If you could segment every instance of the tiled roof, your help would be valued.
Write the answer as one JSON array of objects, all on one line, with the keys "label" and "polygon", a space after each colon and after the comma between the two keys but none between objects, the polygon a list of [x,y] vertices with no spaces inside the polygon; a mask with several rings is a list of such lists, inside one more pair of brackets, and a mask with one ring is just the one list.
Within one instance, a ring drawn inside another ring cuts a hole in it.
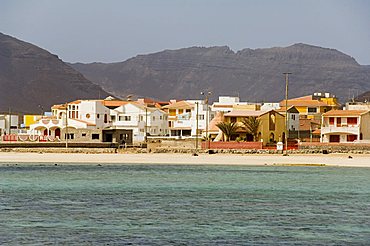
[{"label": "tiled roof", "polygon": [[370,112],[369,110],[332,110],[323,114],[323,116],[328,116],[326,117],[333,116],[359,116],[367,113]]},{"label": "tiled roof", "polygon": [[306,131],[316,129],[318,128],[320,124],[319,121],[317,121],[313,119],[299,119],[299,121],[300,127],[299,125],[299,130],[304,131]]},{"label": "tiled roof", "polygon": [[168,105],[163,107],[163,109],[191,109],[195,106],[193,105],[195,104],[184,101],[181,101],[171,104]]},{"label": "tiled roof", "polygon": [[54,105],[50,108],[53,109],[66,109],[66,105],[64,104],[56,104],[58,105]]},{"label": "tiled roof", "polygon": [[225,114],[224,116],[227,117],[244,117],[253,116],[257,117],[269,111],[262,111],[244,110],[234,110],[230,112]]},{"label": "tiled roof", "polygon": [[304,96],[295,98],[288,99],[288,101],[291,100],[312,100],[313,99],[312,95],[308,95]]},{"label": "tiled roof", "polygon": [[81,102],[81,100],[77,100],[73,101],[68,103],[69,104],[80,104]]},{"label": "tiled roof", "polygon": [[224,121],[224,116],[222,112],[217,112],[215,117],[210,121],[209,126],[209,131],[214,131],[218,132],[219,130],[219,129],[216,125],[219,123]]},{"label": "tiled roof", "polygon": [[109,107],[118,107],[124,105],[128,103],[127,101],[117,100],[103,100],[102,103],[104,106]]},{"label": "tiled roof", "polygon": [[[299,99],[297,100],[288,100],[288,107],[293,106],[301,106],[306,107],[304,106],[311,107],[327,106],[329,105],[325,103],[318,100],[307,100]],[[284,100],[280,102],[280,106],[285,106],[285,100]]]},{"label": "tiled roof", "polygon": [[[288,112],[291,113],[299,113],[299,112],[294,106],[290,106],[289,108],[288,106]],[[274,110],[280,113],[285,115],[286,108],[284,107],[286,106],[282,107],[278,109]]]}]

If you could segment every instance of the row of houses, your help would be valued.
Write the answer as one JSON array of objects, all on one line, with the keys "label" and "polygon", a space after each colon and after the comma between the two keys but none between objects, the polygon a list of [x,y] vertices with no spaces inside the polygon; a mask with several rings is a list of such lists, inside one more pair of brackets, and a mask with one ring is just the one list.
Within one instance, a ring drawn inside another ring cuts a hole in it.
[{"label": "row of houses", "polygon": [[[282,101],[278,103],[256,103],[240,102],[239,97],[221,96],[218,101],[208,105],[208,100],[171,100],[167,102],[156,101],[148,99],[138,99],[137,101],[121,100],[111,97],[101,100],[80,100],[52,106],[50,114],[40,115],[25,115],[23,124],[20,128],[16,115],[6,114],[0,115],[0,132],[3,141],[58,141],[85,142],[109,142],[123,144],[138,144],[145,143],[148,139],[163,138],[181,139],[186,138],[202,138],[211,141],[224,141],[223,133],[217,125],[221,122],[233,122],[239,126],[236,132],[232,133],[231,140],[244,141],[259,141],[266,145],[273,144],[286,138],[304,141],[339,142],[358,142],[370,140],[370,106],[366,103],[347,103],[345,110],[339,110],[339,104],[336,97],[328,93],[315,93],[311,95]],[[258,118],[260,123],[256,140],[243,125],[242,121],[247,118]]]}]

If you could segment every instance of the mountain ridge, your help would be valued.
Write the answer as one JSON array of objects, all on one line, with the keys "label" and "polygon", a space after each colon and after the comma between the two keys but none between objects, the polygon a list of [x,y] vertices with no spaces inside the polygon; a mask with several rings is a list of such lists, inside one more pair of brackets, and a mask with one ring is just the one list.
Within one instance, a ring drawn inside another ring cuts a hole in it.
[{"label": "mountain ridge", "polygon": [[293,72],[290,78],[291,83],[290,90],[290,96],[299,96],[319,91],[329,91],[346,100],[349,89],[370,90],[370,70],[368,66],[358,64],[354,58],[335,49],[325,48],[299,43],[286,47],[275,47],[263,49],[253,49],[247,48],[235,52],[227,46],[199,47],[195,46],[173,50],[167,50],[145,55],[138,55],[121,62],[107,63],[74,63],[70,65],[83,74],[90,80],[100,85],[109,92],[121,97],[132,94],[168,100],[174,98],[199,98],[199,92],[209,90],[214,92],[212,99],[216,99],[217,95],[240,94],[243,99],[250,101],[278,101],[284,97],[285,83],[282,72]]},{"label": "mountain ridge", "polygon": [[58,56],[32,44],[2,33],[0,33],[0,88],[0,111],[10,111],[24,113],[40,113],[43,111],[48,111],[53,104],[61,103],[78,99],[96,98],[99,95],[103,97],[110,94],[101,89],[101,87],[89,81],[80,73],[62,61]]}]

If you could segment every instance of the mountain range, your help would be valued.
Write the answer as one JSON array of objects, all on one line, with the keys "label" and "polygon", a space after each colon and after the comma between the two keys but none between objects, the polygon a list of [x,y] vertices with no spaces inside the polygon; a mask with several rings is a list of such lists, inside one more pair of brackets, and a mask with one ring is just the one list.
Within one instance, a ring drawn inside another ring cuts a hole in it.
[{"label": "mountain range", "polygon": [[283,100],[285,93],[285,83],[284,72],[291,72],[289,79],[289,98],[311,94],[315,92],[330,92],[338,96],[342,102],[361,94],[357,99],[365,100],[370,98],[370,66],[358,64],[355,59],[339,51],[300,43],[285,47],[278,47],[262,49],[245,49],[235,52],[226,46],[210,47],[193,47],[174,50],[168,50],[146,55],[139,55],[122,62],[111,63],[67,64],[53,54],[34,45],[0,33],[0,112],[8,111],[26,113],[39,113],[50,110],[50,105],[81,99],[97,99],[112,95],[123,99],[128,96],[145,97],[162,100],[177,99],[202,99],[201,92],[212,92],[210,99],[215,100],[221,95],[240,96],[241,100],[253,102],[271,102]]},{"label": "mountain range", "polygon": [[358,64],[355,59],[337,50],[299,43],[286,47],[280,47],[261,49],[245,49],[235,52],[226,46],[216,47],[195,47],[164,51],[146,55],[139,55],[123,62],[113,63],[94,63],[86,64],[78,63],[69,64],[90,80],[99,85],[105,90],[119,97],[124,97],[130,94],[167,100],[176,98],[181,99],[187,98],[196,99],[201,98],[200,92],[212,91],[211,99],[216,100],[219,95],[239,95],[243,101],[258,102],[267,102],[283,100],[285,93],[285,81],[284,72],[291,72],[289,79],[289,97],[296,97],[311,94],[315,92],[330,92],[334,94],[343,102],[364,92],[370,90],[370,67]]},{"label": "mountain range", "polygon": [[63,103],[81,98],[82,99],[104,97],[110,95],[99,86],[93,83],[88,80],[81,74],[66,64],[56,56],[47,51],[29,43],[25,42],[4,34],[0,33],[0,112],[37,113],[39,114],[45,111],[50,111],[50,107],[54,104]]}]

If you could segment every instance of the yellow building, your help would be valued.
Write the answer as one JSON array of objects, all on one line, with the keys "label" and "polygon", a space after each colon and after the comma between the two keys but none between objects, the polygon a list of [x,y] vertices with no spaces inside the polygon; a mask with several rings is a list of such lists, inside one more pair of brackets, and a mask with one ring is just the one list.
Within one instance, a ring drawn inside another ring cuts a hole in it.
[{"label": "yellow building", "polygon": [[281,141],[285,138],[285,116],[281,114],[274,110],[266,111],[256,111],[238,110],[234,110],[224,115],[224,122],[235,122],[238,124],[239,128],[236,135],[231,136],[231,140],[235,140],[238,138],[248,141],[253,141],[253,136],[247,132],[242,122],[244,118],[251,117],[256,117],[261,121],[258,132],[258,141],[262,141],[264,145],[271,143],[275,143]]},{"label": "yellow building", "polygon": [[[335,96],[328,93],[315,93],[311,95],[290,99],[288,99],[288,108],[294,106],[299,112],[301,116],[304,116],[304,118],[319,120],[321,120],[321,115],[331,110],[339,108],[339,104]],[[286,103],[285,99],[279,103],[282,110],[285,110]]]},{"label": "yellow building", "polygon": [[25,128],[29,129],[30,125],[37,123],[42,117],[42,115],[24,115],[23,119],[24,125]]}]

